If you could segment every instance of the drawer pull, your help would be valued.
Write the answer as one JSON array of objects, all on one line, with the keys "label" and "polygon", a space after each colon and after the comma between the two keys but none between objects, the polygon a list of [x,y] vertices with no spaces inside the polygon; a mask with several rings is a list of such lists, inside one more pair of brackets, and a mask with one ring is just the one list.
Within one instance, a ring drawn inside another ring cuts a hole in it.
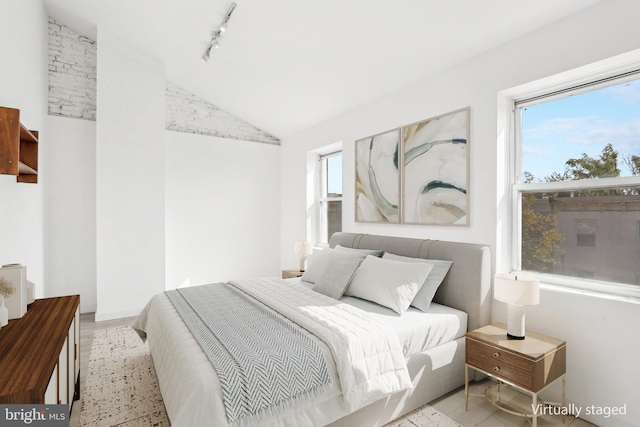
[{"label": "drawer pull", "polygon": [[496,367],[493,368],[494,371],[497,372],[501,369],[500,368],[496,366]]},{"label": "drawer pull", "polygon": [[498,357],[501,355],[497,352],[496,352],[492,355],[497,358]]}]

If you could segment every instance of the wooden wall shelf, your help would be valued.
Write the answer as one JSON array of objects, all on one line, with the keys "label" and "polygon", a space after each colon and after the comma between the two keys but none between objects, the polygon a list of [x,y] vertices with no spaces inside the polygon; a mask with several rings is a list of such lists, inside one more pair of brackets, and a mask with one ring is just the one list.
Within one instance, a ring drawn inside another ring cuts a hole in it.
[{"label": "wooden wall shelf", "polygon": [[17,175],[17,182],[37,183],[38,159],[38,131],[28,130],[24,125],[20,123],[20,111],[16,109],[4,107],[0,107],[0,174],[6,174]]}]

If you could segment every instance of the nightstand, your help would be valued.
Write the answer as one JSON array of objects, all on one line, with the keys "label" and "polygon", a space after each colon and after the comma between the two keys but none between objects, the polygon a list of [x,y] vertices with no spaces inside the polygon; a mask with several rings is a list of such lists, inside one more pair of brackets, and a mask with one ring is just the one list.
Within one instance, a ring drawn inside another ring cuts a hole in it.
[{"label": "nightstand", "polygon": [[304,272],[303,271],[295,270],[282,270],[282,278],[284,279],[301,277],[302,276]]},{"label": "nightstand", "polygon": [[527,331],[525,340],[508,340],[506,324],[496,323],[475,330],[466,334],[465,385],[465,407],[468,411],[469,385],[469,369],[473,369],[497,380],[498,384],[494,387],[489,387],[484,394],[470,394],[483,396],[500,409],[529,419],[533,427],[537,427],[537,418],[542,410],[532,410],[528,413],[515,406],[500,400],[500,387],[505,384],[532,397],[530,408],[544,408],[538,404],[545,405],[549,402],[541,402],[538,398],[539,393],[557,380],[562,378],[562,408],[566,408],[566,341]]}]

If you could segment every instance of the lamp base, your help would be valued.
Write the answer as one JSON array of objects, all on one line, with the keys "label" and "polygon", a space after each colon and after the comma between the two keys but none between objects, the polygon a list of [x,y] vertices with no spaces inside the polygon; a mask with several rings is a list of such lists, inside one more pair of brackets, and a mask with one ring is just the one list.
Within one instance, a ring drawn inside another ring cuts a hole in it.
[{"label": "lamp base", "polygon": [[525,336],[515,336],[508,333],[507,334],[508,339],[519,340],[524,340],[525,338]]},{"label": "lamp base", "polygon": [[521,340],[525,339],[525,306],[521,305],[508,304],[507,315],[507,337],[510,339]]},{"label": "lamp base", "polygon": [[307,257],[303,255],[304,256],[300,256],[300,271],[303,272],[306,270],[307,262]]}]

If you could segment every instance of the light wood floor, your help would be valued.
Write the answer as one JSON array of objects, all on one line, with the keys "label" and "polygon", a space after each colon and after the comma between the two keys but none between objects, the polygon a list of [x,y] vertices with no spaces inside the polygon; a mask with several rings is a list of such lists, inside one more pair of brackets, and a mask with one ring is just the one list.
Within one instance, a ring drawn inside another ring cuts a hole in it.
[{"label": "light wood floor", "polygon": [[[469,411],[465,411],[464,398],[464,386],[430,403],[436,409],[451,418],[465,427],[523,427],[530,426],[529,422],[524,418],[502,412],[482,397],[469,397]],[[78,427],[80,411],[82,403],[82,391],[84,387],[85,376],[88,371],[89,356],[94,332],[100,329],[129,325],[133,322],[134,318],[128,318],[102,322],[95,322],[93,313],[80,315],[81,335],[81,357],[80,400],[74,403],[70,419],[70,427]],[[594,425],[583,420],[568,417],[564,425],[561,416],[548,416],[538,417],[538,427],[593,427]],[[490,381],[486,380],[471,384],[470,391],[473,393],[482,393]]]}]

